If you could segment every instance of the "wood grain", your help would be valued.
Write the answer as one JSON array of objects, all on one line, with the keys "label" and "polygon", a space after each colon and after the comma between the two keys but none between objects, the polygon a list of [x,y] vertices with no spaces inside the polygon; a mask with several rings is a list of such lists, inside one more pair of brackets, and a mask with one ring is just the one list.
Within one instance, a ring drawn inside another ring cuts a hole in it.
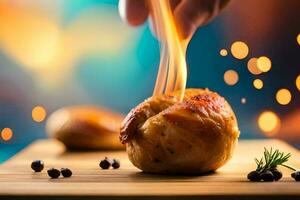
[{"label": "wood grain", "polygon": [[[122,151],[90,152],[65,152],[63,145],[56,141],[52,140],[41,140],[34,143],[12,158],[0,166],[0,199],[85,199],[88,197],[90,199],[132,199],[137,198],[150,199],[154,198],[167,199],[171,199],[180,197],[184,199],[196,199],[200,197],[208,199],[225,199],[229,198],[246,199],[277,199],[286,196],[295,199],[300,199],[300,182],[295,182],[290,176],[291,171],[282,168],[284,175],[283,179],[279,182],[267,183],[257,183],[249,182],[246,178],[247,173],[255,168],[255,164],[252,158],[262,156],[263,147],[271,147],[278,148],[283,151],[293,153],[289,163],[295,166],[300,166],[300,154],[298,150],[279,140],[262,140],[240,141],[233,158],[229,163],[214,173],[208,174],[201,176],[172,176],[147,174],[143,173],[134,167],[127,158],[126,152]],[[72,169],[74,175],[70,178],[49,179],[46,170],[51,167],[59,168],[66,167]],[[106,156],[119,159],[121,162],[121,169],[101,170],[98,165],[100,160]],[[45,162],[45,170],[40,173],[33,173],[30,168],[31,160],[40,159]]]}]

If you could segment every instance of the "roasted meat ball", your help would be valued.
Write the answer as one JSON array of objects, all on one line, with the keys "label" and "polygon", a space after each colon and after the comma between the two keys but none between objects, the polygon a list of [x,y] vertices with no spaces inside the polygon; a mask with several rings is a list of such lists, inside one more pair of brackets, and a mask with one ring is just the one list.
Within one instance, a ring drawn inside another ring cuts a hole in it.
[{"label": "roasted meat ball", "polygon": [[177,92],[151,97],[140,104],[129,113],[121,125],[120,139],[122,143],[126,143],[127,152],[130,160],[135,166],[145,172],[154,173],[189,174],[195,174],[204,173],[215,170],[224,165],[230,159],[232,155],[239,136],[239,131],[237,121],[235,115],[227,101],[219,95],[206,89],[186,89],[183,101],[179,101],[179,92]]}]

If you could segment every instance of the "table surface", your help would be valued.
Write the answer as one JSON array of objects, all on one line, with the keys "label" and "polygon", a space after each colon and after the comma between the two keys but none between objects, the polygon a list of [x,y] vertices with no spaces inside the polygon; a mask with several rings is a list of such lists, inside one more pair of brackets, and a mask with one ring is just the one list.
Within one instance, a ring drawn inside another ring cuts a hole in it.
[{"label": "table surface", "polygon": [[[0,166],[0,199],[84,199],[88,197],[90,199],[133,199],[137,198],[150,199],[154,198],[158,199],[172,199],[179,196],[183,199],[196,199],[203,196],[207,199],[228,199],[232,198],[243,199],[277,199],[287,195],[289,198],[300,199],[300,182],[296,182],[290,177],[291,171],[283,168],[284,178],[278,182],[265,183],[263,182],[249,182],[246,178],[247,173],[251,170],[255,169],[254,157],[262,157],[263,147],[270,147],[277,148],[283,151],[292,153],[292,157],[288,163],[296,166],[300,166],[300,152],[296,149],[281,141],[277,140],[244,140],[240,141],[233,157],[227,164],[216,172],[202,176],[171,176],[147,174],[143,173],[132,165],[127,158],[126,152],[122,151],[78,152],[66,152],[62,144],[54,140],[40,140],[35,142]],[[57,167],[55,168],[67,167],[73,170],[73,176],[69,178],[49,179],[46,170],[51,167]],[[121,163],[120,169],[101,170],[98,165],[100,160],[106,156],[119,159]],[[30,167],[31,161],[39,158],[45,162],[45,168],[43,172],[39,173],[33,173]]]}]

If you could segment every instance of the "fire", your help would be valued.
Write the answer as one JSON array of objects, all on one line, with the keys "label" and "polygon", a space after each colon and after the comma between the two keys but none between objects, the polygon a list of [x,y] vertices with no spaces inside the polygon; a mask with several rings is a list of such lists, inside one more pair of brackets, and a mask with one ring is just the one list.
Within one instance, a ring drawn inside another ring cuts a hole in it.
[{"label": "fire", "polygon": [[151,0],[152,10],[152,15],[154,19],[156,33],[161,43],[160,57],[160,62],[159,69],[153,95],[157,95],[171,92],[176,90],[180,90],[180,100],[184,99],[183,98],[186,85],[187,75],[186,62],[185,58],[187,45],[188,41],[185,41],[180,38],[178,30],[176,28],[175,23],[172,12],[170,6],[169,1],[163,1]]}]

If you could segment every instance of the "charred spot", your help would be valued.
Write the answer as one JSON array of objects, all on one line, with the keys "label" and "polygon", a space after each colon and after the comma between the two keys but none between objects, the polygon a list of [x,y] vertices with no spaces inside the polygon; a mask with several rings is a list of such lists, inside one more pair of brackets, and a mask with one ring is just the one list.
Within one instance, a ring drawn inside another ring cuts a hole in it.
[{"label": "charred spot", "polygon": [[128,135],[120,135],[119,138],[122,144],[125,144],[128,140]]},{"label": "charred spot", "polygon": [[214,110],[218,112],[225,106],[224,103],[224,99],[220,98],[219,97],[217,94],[201,94],[191,97],[192,102],[186,102],[186,103],[188,107],[192,112],[196,112],[199,111],[199,105],[201,105]]},{"label": "charred spot", "polygon": [[161,146],[157,144],[156,146],[155,144],[155,148],[159,148]]},{"label": "charred spot", "polygon": [[161,132],[160,136],[161,135],[162,136],[166,136],[164,132]]},{"label": "charred spot", "polygon": [[161,163],[162,161],[160,159],[156,158],[154,158],[154,162],[157,163]]},{"label": "charred spot", "polygon": [[195,96],[194,96],[190,99],[198,101],[204,101],[209,102],[213,100],[213,97],[211,95],[207,94],[200,94]]}]

